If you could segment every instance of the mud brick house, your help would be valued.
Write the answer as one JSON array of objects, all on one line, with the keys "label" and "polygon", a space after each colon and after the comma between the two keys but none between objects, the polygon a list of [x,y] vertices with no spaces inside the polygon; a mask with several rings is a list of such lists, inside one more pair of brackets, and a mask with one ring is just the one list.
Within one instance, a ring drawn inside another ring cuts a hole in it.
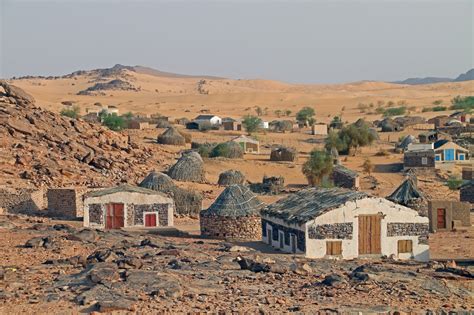
[{"label": "mud brick house", "polygon": [[41,187],[40,189],[34,188],[13,189],[11,188],[2,188],[0,191],[0,208],[4,209],[8,213],[22,213],[26,214],[39,212],[45,209],[46,205],[45,191]]},{"label": "mud brick house", "polygon": [[311,134],[314,135],[327,135],[328,133],[328,127],[326,124],[322,123],[320,123],[312,125],[311,130]]},{"label": "mud brick house", "polygon": [[445,162],[446,163],[452,162],[456,162],[460,161],[461,162],[469,160],[469,150],[464,148],[453,142],[446,140],[439,140],[434,143],[435,161],[437,163]]},{"label": "mud brick house", "polygon": [[400,259],[413,259],[424,261],[429,259],[428,231],[429,227],[429,219],[421,216],[415,211],[382,198],[370,196],[362,192],[339,188],[324,189],[310,188],[298,192],[276,202],[262,209],[262,240],[267,243],[286,252],[300,253],[309,258],[337,258],[350,259],[358,257],[365,257],[394,256]]},{"label": "mud brick house", "polygon": [[82,187],[77,187],[75,188],[60,188],[48,189],[47,193],[48,209],[48,215],[55,217],[72,218],[83,217],[84,213],[83,212],[83,196],[86,192],[88,188]]},{"label": "mud brick house", "polygon": [[442,230],[452,230],[458,228],[467,227],[471,227],[470,218],[470,210],[471,206],[468,202],[463,202],[443,200],[432,200],[428,202],[428,210],[430,222],[430,231],[434,232]]},{"label": "mud brick house", "polygon": [[404,152],[404,169],[421,168],[435,168],[435,154],[433,149],[419,149],[421,150],[414,149],[410,149]]},{"label": "mud brick house", "polygon": [[474,204],[474,180],[470,180],[462,185],[460,189],[460,201],[464,202],[468,202],[472,204]]},{"label": "mud brick house", "polygon": [[358,173],[345,167],[341,165],[335,165],[332,172],[331,177],[332,182],[333,181],[334,185],[338,187],[352,189],[357,190],[360,188],[359,177]]},{"label": "mud brick house", "polygon": [[222,121],[222,126],[224,130],[237,131],[241,131],[242,129],[242,124],[241,122],[231,118],[223,118]]},{"label": "mud brick house", "polygon": [[136,120],[132,120],[128,122],[128,129],[136,129],[140,130],[149,129],[150,127],[150,126],[149,122],[145,121]]},{"label": "mud brick house", "polygon": [[106,229],[119,229],[123,227],[143,227],[172,226],[173,222],[174,204],[172,199],[160,192],[144,188],[128,185],[123,185],[115,187],[99,190],[87,193],[84,197],[84,226],[93,228]]},{"label": "mud brick house", "polygon": [[261,240],[261,221],[260,210],[264,205],[246,186],[234,184],[229,186],[225,189],[208,209],[201,211],[200,217],[201,236],[223,239],[244,240]]}]

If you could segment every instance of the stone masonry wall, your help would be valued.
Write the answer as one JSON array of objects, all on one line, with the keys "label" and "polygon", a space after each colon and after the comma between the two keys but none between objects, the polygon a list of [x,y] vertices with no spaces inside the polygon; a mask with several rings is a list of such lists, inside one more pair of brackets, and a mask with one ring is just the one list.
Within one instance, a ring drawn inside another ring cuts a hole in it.
[{"label": "stone masonry wall", "polygon": [[331,177],[333,181],[335,186],[345,188],[352,189],[356,189],[356,191],[359,187],[359,181],[357,176],[355,177],[349,175],[337,170],[338,169],[334,169],[332,174]]},{"label": "stone masonry wall", "polygon": [[285,226],[263,219],[262,220],[262,235],[267,237],[267,226],[270,226],[272,229],[272,240],[276,242],[279,238],[279,231],[282,231],[284,234],[284,242],[286,245],[290,245],[290,234],[296,235],[297,241],[297,248],[301,251],[306,252],[306,246],[305,241],[306,237],[304,232],[302,231]]},{"label": "stone masonry wall", "polygon": [[474,203],[474,185],[467,185],[462,187],[461,186],[460,195],[460,201],[465,202]]},{"label": "stone masonry wall", "polygon": [[353,223],[336,223],[332,224],[314,225],[310,226],[308,230],[308,235],[309,239],[352,239],[353,235]]},{"label": "stone masonry wall", "polygon": [[83,217],[83,196],[87,189],[82,187],[80,188],[64,188],[48,189],[47,195],[48,203],[48,214],[52,216],[72,218]]},{"label": "stone masonry wall", "polygon": [[387,223],[387,237],[394,236],[418,236],[419,242],[421,244],[428,244],[429,224],[421,223]]},{"label": "stone masonry wall", "polygon": [[158,212],[158,220],[157,225],[162,226],[168,226],[168,214],[169,204],[143,204],[141,205],[133,205],[134,213],[134,225],[139,226],[144,226],[143,217],[143,212]]},{"label": "stone masonry wall", "polygon": [[35,213],[44,210],[46,206],[45,191],[42,189],[30,188],[32,189],[0,189],[0,208],[4,209],[9,213]]},{"label": "stone masonry wall", "polygon": [[104,208],[102,204],[90,204],[89,207],[89,222],[97,224],[103,224],[104,222],[103,212]]},{"label": "stone masonry wall", "polygon": [[240,218],[221,217],[213,216],[207,217],[202,215],[200,218],[201,235],[207,237],[222,239],[247,240],[261,240],[262,236],[261,225],[261,220],[260,216],[238,217]]}]

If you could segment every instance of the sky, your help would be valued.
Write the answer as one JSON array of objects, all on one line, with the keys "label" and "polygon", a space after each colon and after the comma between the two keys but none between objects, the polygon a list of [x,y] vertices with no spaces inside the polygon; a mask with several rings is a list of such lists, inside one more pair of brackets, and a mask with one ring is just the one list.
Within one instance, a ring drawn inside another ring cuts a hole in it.
[{"label": "sky", "polygon": [[125,65],[142,65],[165,71],[184,74],[213,75],[237,79],[269,79],[295,83],[335,83],[365,80],[389,81],[426,76],[454,77],[474,67],[474,0],[412,1],[369,0],[363,1],[337,0],[329,1],[274,1],[266,0],[178,1],[62,0],[52,1],[0,0],[0,78],[27,75],[62,75],[78,70],[110,67],[118,63]]}]

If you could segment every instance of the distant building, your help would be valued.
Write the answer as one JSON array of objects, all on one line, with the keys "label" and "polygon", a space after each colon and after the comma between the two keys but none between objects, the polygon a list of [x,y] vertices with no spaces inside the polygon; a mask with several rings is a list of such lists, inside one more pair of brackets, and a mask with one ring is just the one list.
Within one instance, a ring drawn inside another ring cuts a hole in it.
[{"label": "distant building", "polygon": [[442,230],[452,230],[458,228],[467,227],[471,227],[470,218],[470,204],[466,202],[451,201],[443,200],[432,200],[428,202],[428,210],[430,222],[430,231],[434,232]]},{"label": "distant building", "polygon": [[360,186],[359,179],[359,174],[356,172],[345,167],[341,165],[334,165],[332,175],[331,173],[331,178],[335,186],[339,187],[344,188],[359,190]]},{"label": "distant building", "polygon": [[433,130],[423,133],[420,133],[418,136],[419,142],[422,143],[432,143],[437,141],[438,139],[438,132]]},{"label": "distant building", "polygon": [[334,258],[351,259],[361,257],[388,256],[392,255],[399,259],[414,259],[422,261],[429,261],[429,249],[428,240],[429,222],[428,218],[420,216],[416,211],[383,198],[370,196],[365,193],[339,188],[326,189],[316,188],[309,188],[290,195],[262,209],[262,241],[285,252],[300,253],[309,258]]},{"label": "distant building", "polygon": [[72,188],[54,188],[48,189],[47,194],[47,199],[48,215],[53,217],[74,218],[83,217],[83,195],[88,190],[84,187],[76,187]]},{"label": "distant building", "polygon": [[242,135],[240,136],[230,140],[238,143],[243,147],[245,153],[259,153],[259,141],[256,140],[252,138]]},{"label": "distant building", "polygon": [[474,180],[470,180],[462,185],[460,189],[460,201],[464,202],[468,202],[472,204],[474,204]]},{"label": "distant building", "polygon": [[133,120],[132,120],[128,122],[128,129],[137,129],[141,130],[145,129],[149,129],[150,127],[149,123],[145,121]]},{"label": "distant building", "polygon": [[312,135],[327,135],[328,133],[328,127],[326,124],[322,123],[320,123],[312,125],[311,130]]},{"label": "distant building", "polygon": [[458,111],[458,112],[453,113],[449,116],[461,122],[462,123],[469,123],[471,116],[470,114],[462,111]]},{"label": "distant building", "polygon": [[435,163],[444,162],[450,162],[465,161],[469,160],[469,150],[462,147],[451,141],[445,140],[439,140],[434,143]]},{"label": "distant building", "polygon": [[259,125],[259,128],[264,129],[269,129],[269,122],[265,121],[261,121]]},{"label": "distant building", "polygon": [[439,115],[441,116],[437,116],[428,120],[427,122],[430,123],[434,124],[436,128],[445,126],[448,121],[452,119],[452,118],[446,115]]},{"label": "distant building", "polygon": [[220,125],[222,124],[222,120],[219,116],[213,115],[199,115],[192,121],[199,123],[209,123],[212,125]]},{"label": "distant building", "polygon": [[[472,167],[463,167],[462,170],[462,179],[467,181],[474,180],[474,168]],[[474,196],[473,197],[474,199]]]},{"label": "distant building", "polygon": [[222,125],[224,130],[233,131],[241,131],[242,129],[242,124],[241,122],[231,118],[224,118],[222,121]]},{"label": "distant building", "polygon": [[411,150],[410,149],[404,152],[404,169],[419,168],[435,168],[435,154],[433,149],[425,149],[415,150],[417,149]]}]

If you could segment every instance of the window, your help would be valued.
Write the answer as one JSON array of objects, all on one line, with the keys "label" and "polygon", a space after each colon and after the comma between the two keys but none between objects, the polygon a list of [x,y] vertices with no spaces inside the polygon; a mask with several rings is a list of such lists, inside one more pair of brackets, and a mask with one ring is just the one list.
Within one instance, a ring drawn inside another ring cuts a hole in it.
[{"label": "window", "polygon": [[437,154],[436,156],[435,154],[435,161],[441,161],[441,155]]},{"label": "window", "polygon": [[427,163],[427,157],[422,157],[421,161],[422,165],[426,165]]},{"label": "window", "polygon": [[459,156],[459,160],[463,161],[464,159],[465,161],[465,154],[464,153],[460,153]]},{"label": "window", "polygon": [[412,240],[399,240],[398,243],[398,253],[412,253]]},{"label": "window", "polygon": [[327,241],[326,244],[326,255],[332,256],[337,255],[341,255],[342,253],[342,241]]}]

